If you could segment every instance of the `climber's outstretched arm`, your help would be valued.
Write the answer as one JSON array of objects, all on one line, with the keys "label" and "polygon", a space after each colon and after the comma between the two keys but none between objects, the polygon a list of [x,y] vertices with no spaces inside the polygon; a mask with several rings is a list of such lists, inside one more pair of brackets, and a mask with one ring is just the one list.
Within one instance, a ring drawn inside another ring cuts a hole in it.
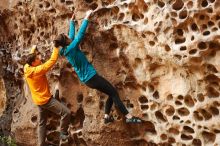
[{"label": "climber's outstretched arm", "polygon": [[86,12],[86,15],[83,21],[77,34],[73,41],[72,41],[68,47],[67,46],[66,52],[67,54],[70,50],[75,49],[76,49],[76,46],[79,45],[79,44],[83,38],[86,31],[86,29],[88,25],[88,21],[89,17],[93,11],[91,10],[90,10]]},{"label": "climber's outstretched arm", "polygon": [[71,40],[74,40],[75,34],[75,21],[74,23],[75,19],[75,15],[73,12],[73,14],[70,21],[69,30],[69,34],[68,35]]}]

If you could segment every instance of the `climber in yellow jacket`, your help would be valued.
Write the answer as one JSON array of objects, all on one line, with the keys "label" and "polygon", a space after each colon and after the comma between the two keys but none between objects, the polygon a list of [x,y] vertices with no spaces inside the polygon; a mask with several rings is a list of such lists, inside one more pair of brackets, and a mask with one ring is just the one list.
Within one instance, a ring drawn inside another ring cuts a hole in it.
[{"label": "climber in yellow jacket", "polygon": [[52,97],[49,86],[46,76],[46,74],[52,67],[56,62],[58,58],[59,52],[59,48],[55,44],[53,51],[53,52],[49,60],[42,64],[40,56],[35,51],[36,47],[35,45],[31,52],[32,53],[27,56],[26,63],[24,67],[24,75],[27,82],[29,86],[31,93],[33,102],[38,106],[39,110],[39,121],[38,138],[38,142],[40,146],[46,146],[45,140],[46,134],[46,132],[47,112],[50,111],[57,114],[61,116],[60,128],[61,128],[60,136],[61,140],[67,140],[68,138],[68,134],[67,132],[68,126],[70,122],[70,117],[71,113],[69,109],[64,105],[59,102],[59,101]]}]

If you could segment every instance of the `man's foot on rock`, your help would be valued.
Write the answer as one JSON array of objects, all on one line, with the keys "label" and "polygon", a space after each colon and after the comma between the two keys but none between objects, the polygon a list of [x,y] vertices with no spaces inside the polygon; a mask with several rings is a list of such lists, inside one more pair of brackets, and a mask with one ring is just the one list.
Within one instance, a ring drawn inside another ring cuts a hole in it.
[{"label": "man's foot on rock", "polygon": [[104,124],[106,124],[114,122],[114,120],[113,116],[107,116],[109,117],[105,117],[104,120]]},{"label": "man's foot on rock", "polygon": [[60,140],[65,142],[66,141],[68,140],[69,136],[67,132],[60,132]]}]

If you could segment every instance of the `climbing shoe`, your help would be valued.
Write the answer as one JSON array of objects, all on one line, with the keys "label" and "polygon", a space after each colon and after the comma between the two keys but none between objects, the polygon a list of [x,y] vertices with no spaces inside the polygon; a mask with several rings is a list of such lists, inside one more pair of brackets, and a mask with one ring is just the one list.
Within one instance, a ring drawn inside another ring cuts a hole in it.
[{"label": "climbing shoe", "polygon": [[133,116],[132,118],[128,118],[126,119],[126,123],[141,123],[142,121],[140,118],[136,117]]},{"label": "climbing shoe", "polygon": [[113,116],[109,116],[106,118],[104,118],[104,124],[112,123],[114,120]]},{"label": "climbing shoe", "polygon": [[64,141],[68,140],[69,136],[67,132],[60,132],[60,140]]}]

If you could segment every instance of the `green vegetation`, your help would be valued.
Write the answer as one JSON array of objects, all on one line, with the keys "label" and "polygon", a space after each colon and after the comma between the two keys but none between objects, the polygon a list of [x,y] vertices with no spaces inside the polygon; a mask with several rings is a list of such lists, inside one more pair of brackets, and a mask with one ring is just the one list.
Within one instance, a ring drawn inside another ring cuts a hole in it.
[{"label": "green vegetation", "polygon": [[7,144],[9,146],[17,146],[15,140],[14,141],[11,137],[1,136],[0,137],[0,144]]}]

